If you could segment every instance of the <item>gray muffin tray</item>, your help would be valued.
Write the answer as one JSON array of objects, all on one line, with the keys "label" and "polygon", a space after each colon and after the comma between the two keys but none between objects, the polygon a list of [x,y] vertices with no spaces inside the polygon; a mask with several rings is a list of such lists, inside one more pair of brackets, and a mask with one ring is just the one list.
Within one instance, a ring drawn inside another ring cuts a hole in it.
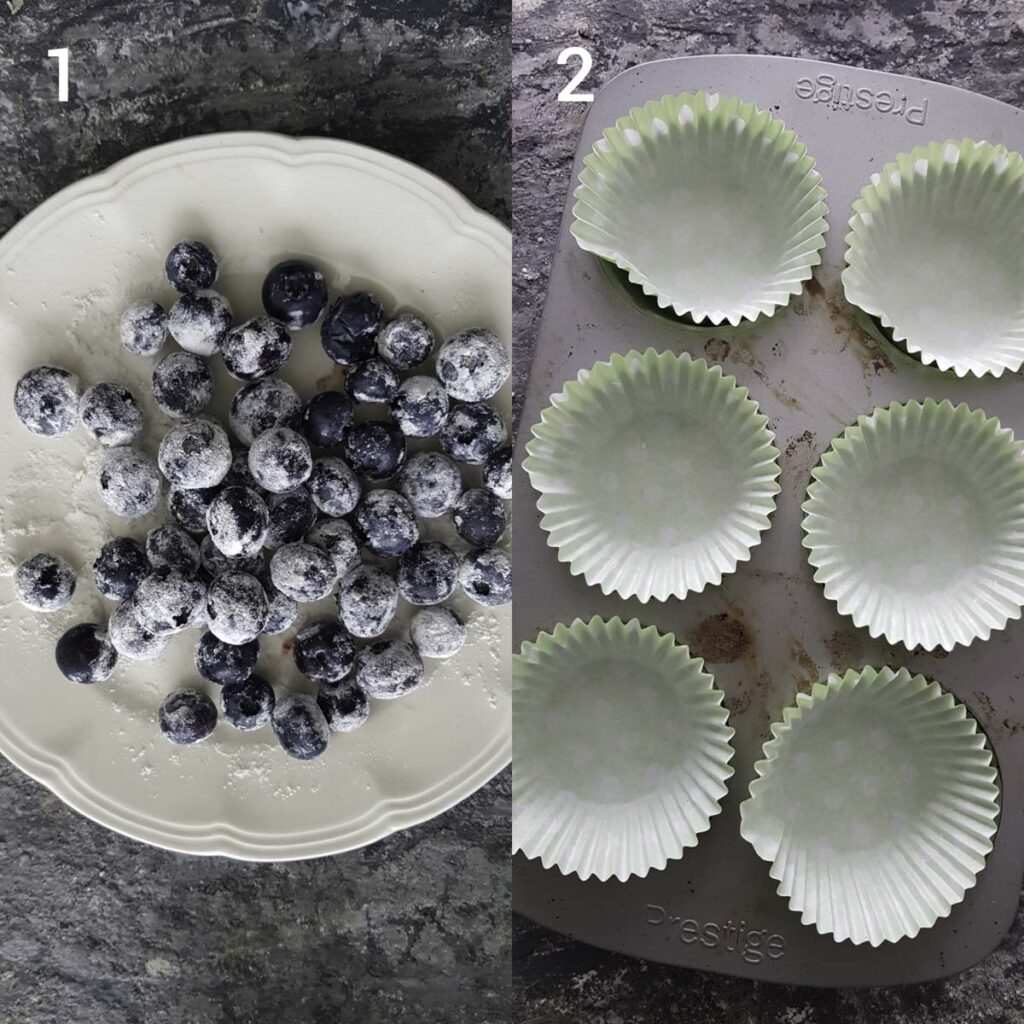
[{"label": "gray muffin tray", "polygon": [[[815,583],[802,546],[801,508],[811,471],[836,435],[863,413],[896,400],[933,397],[982,408],[1024,437],[1021,375],[962,380],[921,364],[861,324],[843,296],[840,278],[851,203],[872,172],[915,144],[968,136],[1024,150],[1024,112],[992,99],[917,79],[799,59],[755,56],[711,56],[668,59],[637,66],[617,76],[595,96],[573,162],[572,193],[583,159],[605,128],[635,105],[673,92],[708,90],[751,100],[792,126],[817,162],[828,196],[830,230],[821,268],[788,308],[743,330],[698,330],[665,316],[615,269],[579,249],[570,235],[572,197],[567,198],[516,449],[514,644],[518,645],[560,622],[617,615],[672,632],[706,662],[725,695],[735,733],[735,773],[721,814],[685,857],[642,879],[582,882],[517,854],[514,860],[514,909],[544,926],[599,947],[656,961],[770,981],[824,986],[887,985],[939,978],[965,969],[994,949],[1014,918],[1024,869],[1024,684],[1024,624],[1019,620],[987,640],[942,656],[890,646],[841,616]],[[1000,765],[1002,812],[993,852],[976,885],[946,919],[911,939],[875,948],[836,942],[805,925],[776,892],[766,865],[739,835],[739,811],[769,727],[798,692],[833,671],[866,665],[903,666],[937,680],[966,704],[981,722]],[[769,418],[781,454],[782,488],[772,525],[750,560],[717,586],[679,601],[641,603],[601,594],[560,564],[540,527],[535,494],[520,467],[530,430],[551,395],[583,368],[612,354],[650,346],[704,356],[746,386]],[[738,935],[761,932],[759,952]]]}]

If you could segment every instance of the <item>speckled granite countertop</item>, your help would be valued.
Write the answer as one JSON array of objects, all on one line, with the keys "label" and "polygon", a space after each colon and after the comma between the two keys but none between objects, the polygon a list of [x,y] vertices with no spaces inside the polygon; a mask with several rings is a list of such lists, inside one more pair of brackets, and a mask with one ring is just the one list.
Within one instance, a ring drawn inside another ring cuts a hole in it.
[{"label": "speckled granite countertop", "polygon": [[[517,374],[523,384],[540,316],[574,151],[587,106],[554,102],[568,75],[555,59],[565,46],[584,45],[595,59],[586,88],[593,91],[624,68],[653,59],[690,54],[754,52],[816,58],[923,77],[967,88],[1024,106],[1024,2],[953,2],[949,0],[885,0],[879,4],[835,0],[514,0],[513,32],[515,297]],[[691,1024],[997,1024],[1024,1020],[1024,916],[1020,915],[1000,948],[976,968],[948,981],[890,990],[834,991],[769,986],[639,962],[572,942],[516,917],[514,924],[514,968],[523,1024]]]},{"label": "speckled granite countertop", "polygon": [[[513,1019],[509,980],[509,778],[507,772],[452,812],[362,852],[310,862],[272,866],[178,857],[122,838],[84,820],[0,758],[0,1020],[7,1024],[213,1024],[428,1021],[449,1024],[505,1024]],[[76,0],[8,0],[0,5],[0,235],[51,193],[144,147],[202,132],[251,129],[345,137],[396,153],[444,177],[486,211],[509,221],[509,12],[502,0],[409,0],[401,5],[373,0],[161,0],[123,4]],[[55,65],[45,52],[60,45],[71,47],[70,103],[55,103]]]}]

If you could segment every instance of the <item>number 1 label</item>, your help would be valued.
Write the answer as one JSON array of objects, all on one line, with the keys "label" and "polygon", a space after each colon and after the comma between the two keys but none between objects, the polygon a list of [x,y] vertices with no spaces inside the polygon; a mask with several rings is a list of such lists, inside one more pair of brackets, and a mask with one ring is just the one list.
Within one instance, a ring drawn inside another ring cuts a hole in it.
[{"label": "number 1 label", "polygon": [[67,102],[69,97],[69,49],[65,47],[48,50],[48,57],[53,58],[57,58],[58,64],[58,102]]}]

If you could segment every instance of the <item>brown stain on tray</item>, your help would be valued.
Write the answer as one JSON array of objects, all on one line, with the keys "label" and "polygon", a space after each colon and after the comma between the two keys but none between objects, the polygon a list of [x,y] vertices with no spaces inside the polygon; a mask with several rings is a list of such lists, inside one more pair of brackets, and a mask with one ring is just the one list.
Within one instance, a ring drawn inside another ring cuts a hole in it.
[{"label": "brown stain on tray", "polygon": [[704,619],[689,636],[688,641],[692,653],[710,663],[733,663],[745,655],[752,646],[750,632],[741,620],[728,613],[720,613]]}]

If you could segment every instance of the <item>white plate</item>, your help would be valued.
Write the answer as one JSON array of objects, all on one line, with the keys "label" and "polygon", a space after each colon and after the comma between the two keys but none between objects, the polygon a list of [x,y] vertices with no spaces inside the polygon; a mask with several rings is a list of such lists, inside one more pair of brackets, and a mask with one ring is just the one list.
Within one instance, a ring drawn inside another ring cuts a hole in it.
[{"label": "white plate", "polygon": [[[270,264],[288,255],[308,255],[324,267],[332,294],[368,286],[392,309],[418,309],[442,336],[478,324],[511,338],[511,245],[509,232],[435,177],[385,154],[341,141],[242,133],[193,138],[140,153],[50,199],[0,240],[0,472],[5,485],[0,505],[0,752],[80,812],[119,832],[173,850],[257,860],[297,859],[347,851],[439,814],[484,784],[510,761],[509,666],[510,608],[487,611],[461,597],[456,604],[469,617],[470,642],[454,660],[428,663],[429,685],[400,701],[374,702],[369,723],[355,734],[333,736],[327,753],[315,762],[301,763],[285,755],[268,729],[244,735],[223,722],[202,746],[176,748],[159,735],[155,712],[165,691],[200,682],[191,660],[198,631],[179,634],[159,662],[120,662],[109,683],[79,687],[60,676],[52,655],[57,636],[72,623],[108,614],[112,606],[96,592],[89,567],[103,539],[122,532],[141,537],[156,519],[130,524],[104,513],[90,469],[97,449],[80,428],[64,439],[37,438],[16,421],[11,402],[15,381],[27,368],[45,361],[65,365],[89,383],[107,379],[126,382],[144,402],[148,425],[142,446],[152,453],[167,420],[155,409],[148,384],[153,361],[126,353],[116,338],[117,317],[127,302],[150,295],[167,304],[173,297],[162,271],[164,254],[181,237],[207,238],[222,257],[221,289],[240,319],[260,313],[260,283]],[[39,549],[67,557],[80,573],[77,592],[69,607],[49,617],[26,610],[13,599],[10,575],[18,562]],[[342,376],[322,352],[315,327],[299,332],[285,375],[305,397]],[[285,689],[310,689],[285,649],[291,633],[263,640],[262,669]],[[233,388],[217,358],[218,394],[212,411],[224,417]],[[306,619],[331,609],[329,600],[306,608]],[[508,418],[511,387],[496,400]],[[427,535],[443,537],[450,527],[433,523]]]}]

